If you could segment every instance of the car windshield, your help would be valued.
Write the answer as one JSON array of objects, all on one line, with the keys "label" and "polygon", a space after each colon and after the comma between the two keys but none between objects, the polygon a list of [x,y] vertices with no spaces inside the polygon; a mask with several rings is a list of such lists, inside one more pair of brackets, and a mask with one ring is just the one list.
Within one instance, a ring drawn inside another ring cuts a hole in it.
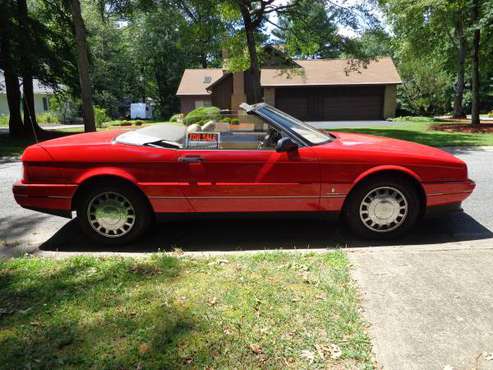
[{"label": "car windshield", "polygon": [[325,143],[331,141],[331,137],[319,131],[305,123],[269,105],[264,105],[257,109],[257,111],[260,115],[273,121],[297,134],[313,145]]}]

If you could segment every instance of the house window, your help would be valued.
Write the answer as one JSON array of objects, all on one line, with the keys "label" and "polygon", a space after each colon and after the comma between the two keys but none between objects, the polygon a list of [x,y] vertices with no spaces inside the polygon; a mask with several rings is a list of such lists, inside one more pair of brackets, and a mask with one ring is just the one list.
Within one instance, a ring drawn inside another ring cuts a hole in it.
[{"label": "house window", "polygon": [[48,111],[49,108],[48,103],[48,99],[47,97],[43,97],[42,100],[43,105],[43,109],[44,111]]}]

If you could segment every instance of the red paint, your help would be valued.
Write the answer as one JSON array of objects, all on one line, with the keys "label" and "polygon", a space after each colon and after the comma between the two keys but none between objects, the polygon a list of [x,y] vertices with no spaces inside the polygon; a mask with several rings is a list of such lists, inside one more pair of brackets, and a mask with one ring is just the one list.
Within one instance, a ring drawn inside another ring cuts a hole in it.
[{"label": "red paint", "polygon": [[[72,197],[79,185],[95,176],[109,175],[120,178],[135,184],[148,196],[155,212],[258,212],[281,211],[339,211],[352,188],[369,175],[389,170],[405,173],[417,180],[422,186],[425,193],[427,206],[442,205],[464,201],[474,189],[474,183],[467,178],[467,167],[463,161],[441,150],[409,142],[372,136],[342,133],[334,133],[338,139],[324,145],[301,147],[298,151],[286,153],[264,150],[179,150],[117,144],[111,142],[121,131],[104,132],[75,135],[48,141],[27,148],[22,158],[25,167],[23,179],[13,187],[16,201],[23,207],[66,211],[72,208]],[[187,156],[201,156],[203,161],[195,163],[181,162],[178,158]]]}]

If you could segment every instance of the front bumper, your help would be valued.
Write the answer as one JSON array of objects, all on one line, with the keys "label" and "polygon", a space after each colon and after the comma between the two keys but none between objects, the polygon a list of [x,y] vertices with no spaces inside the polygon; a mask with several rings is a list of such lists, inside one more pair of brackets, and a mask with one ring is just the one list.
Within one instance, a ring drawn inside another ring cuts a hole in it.
[{"label": "front bumper", "polygon": [[78,185],[66,184],[25,184],[18,180],[13,186],[13,191],[14,197],[17,203],[24,208],[30,209],[46,213],[53,214],[60,216],[71,218],[72,203],[72,199]]},{"label": "front bumper", "polygon": [[470,196],[476,185],[473,180],[467,179],[469,180],[457,182],[458,181],[449,182],[433,183],[423,184],[427,199],[427,207],[432,207],[456,203],[460,203]]}]

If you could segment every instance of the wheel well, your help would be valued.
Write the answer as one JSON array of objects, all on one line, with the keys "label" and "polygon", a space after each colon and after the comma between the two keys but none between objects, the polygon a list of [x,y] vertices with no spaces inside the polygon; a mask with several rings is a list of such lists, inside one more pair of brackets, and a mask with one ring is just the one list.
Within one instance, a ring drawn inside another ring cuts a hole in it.
[{"label": "wheel well", "polygon": [[348,199],[350,199],[351,195],[356,189],[377,178],[386,177],[390,177],[395,179],[397,177],[407,182],[412,185],[415,189],[418,195],[420,202],[421,209],[420,210],[420,217],[424,214],[426,207],[426,195],[424,189],[422,185],[416,178],[409,174],[405,172],[397,170],[383,170],[366,176],[360,180],[353,186],[345,200],[343,207],[344,208],[348,202]]},{"label": "wheel well", "polygon": [[79,185],[72,199],[71,209],[73,210],[77,209],[78,203],[86,190],[93,186],[104,185],[119,185],[128,186],[136,190],[142,197],[151,211],[153,209],[150,203],[148,198],[142,190],[132,182],[128,180],[118,176],[108,175],[98,175],[85,180]]}]

